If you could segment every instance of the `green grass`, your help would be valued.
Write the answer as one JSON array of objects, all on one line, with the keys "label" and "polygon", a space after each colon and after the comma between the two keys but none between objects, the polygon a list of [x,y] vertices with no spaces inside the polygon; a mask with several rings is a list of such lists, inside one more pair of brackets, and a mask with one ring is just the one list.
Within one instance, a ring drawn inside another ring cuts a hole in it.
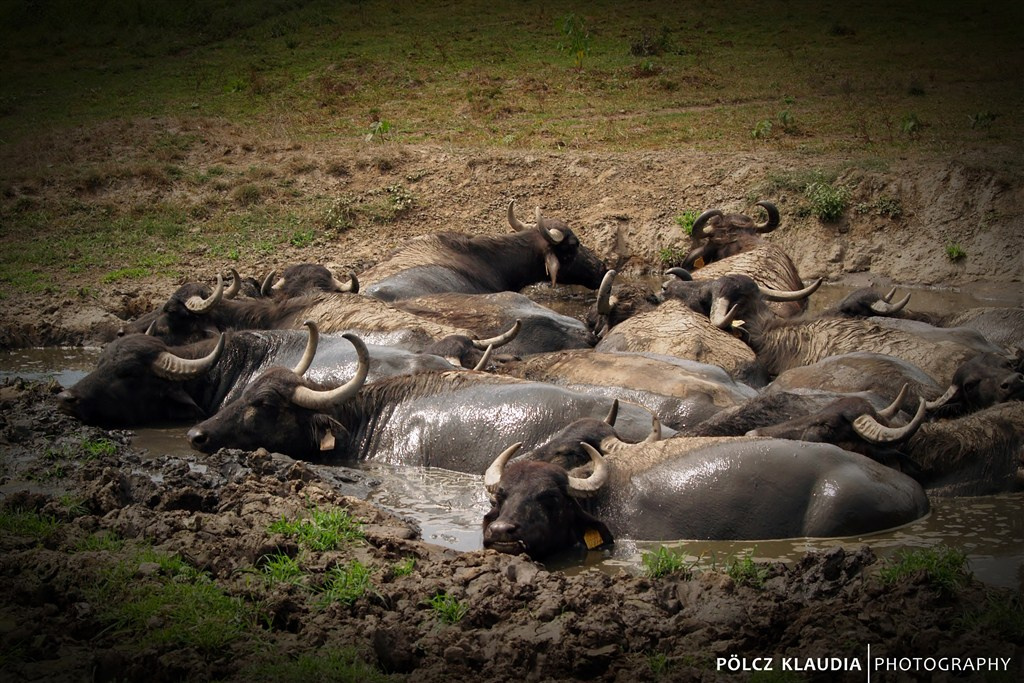
[{"label": "green grass", "polygon": [[110,531],[98,531],[82,539],[75,544],[74,551],[98,551],[115,552],[120,550],[125,547],[125,540],[120,537],[116,532]]},{"label": "green grass", "polygon": [[303,547],[315,551],[336,550],[345,544],[361,540],[363,536],[360,523],[342,508],[324,509],[313,507],[308,510],[308,518],[288,520],[283,518],[272,523],[268,530],[273,533],[280,533],[296,539]]},{"label": "green grass", "polygon": [[944,250],[947,257],[950,261],[955,262],[962,260],[966,257],[966,253],[962,247],[957,243],[950,242],[945,245]]},{"label": "green grass", "polygon": [[257,664],[246,669],[245,680],[273,681],[277,683],[304,683],[311,681],[342,683],[382,683],[392,679],[366,662],[364,657],[354,648],[334,649],[326,648],[315,652],[303,654],[288,661]]},{"label": "green grass", "polygon": [[345,605],[350,605],[368,592],[374,587],[371,580],[372,570],[357,560],[352,560],[344,565],[336,565],[326,572],[323,584],[320,590],[320,603],[322,607],[332,603],[339,603]]},{"label": "green grass", "polygon": [[731,557],[724,565],[725,573],[733,579],[736,584],[760,588],[769,574],[769,567],[754,562],[752,552],[747,552],[741,557]]},{"label": "green grass", "polygon": [[6,536],[14,536],[25,537],[41,541],[51,536],[60,526],[60,522],[51,516],[41,514],[37,512],[18,509],[0,510],[0,533]]},{"label": "green grass", "polygon": [[922,573],[929,583],[945,593],[953,593],[971,582],[972,575],[968,568],[966,555],[963,551],[947,546],[942,545],[931,548],[901,550],[880,569],[879,576],[883,583],[888,585],[902,581]]},{"label": "green grass", "polygon": [[431,597],[428,601],[429,606],[437,619],[446,624],[454,624],[459,622],[468,612],[469,607],[468,604],[447,593],[441,593]]},{"label": "green grass", "polygon": [[263,576],[269,585],[284,584],[298,585],[306,575],[301,568],[298,559],[282,553],[276,553],[264,557],[261,569]]},{"label": "green grass", "polygon": [[681,552],[677,552],[660,545],[655,552],[644,552],[641,559],[645,574],[651,578],[657,578],[672,575],[685,579],[692,577],[695,562],[689,562]]}]

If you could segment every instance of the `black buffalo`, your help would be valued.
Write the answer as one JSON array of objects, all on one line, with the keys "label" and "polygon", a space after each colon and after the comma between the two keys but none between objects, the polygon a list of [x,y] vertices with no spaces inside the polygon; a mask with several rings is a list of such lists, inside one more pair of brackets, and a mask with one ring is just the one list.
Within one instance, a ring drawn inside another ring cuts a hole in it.
[{"label": "black buffalo", "polygon": [[444,292],[479,293],[518,291],[531,284],[548,280],[553,284],[574,284],[597,289],[607,269],[592,251],[580,244],[579,239],[563,221],[542,216],[538,207],[534,226],[524,225],[514,217],[514,201],[508,204],[508,219],[515,233],[498,236],[473,236],[452,232],[420,236],[395,250],[383,262],[359,275],[367,295],[388,301]]}]

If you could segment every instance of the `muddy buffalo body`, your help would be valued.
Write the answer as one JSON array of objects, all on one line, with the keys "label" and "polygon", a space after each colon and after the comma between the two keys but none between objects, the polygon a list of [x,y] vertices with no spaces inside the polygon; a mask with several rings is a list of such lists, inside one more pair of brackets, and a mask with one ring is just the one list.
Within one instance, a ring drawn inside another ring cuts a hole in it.
[{"label": "muddy buffalo body", "polygon": [[[470,473],[482,473],[493,457],[486,446],[507,439],[541,445],[570,419],[604,416],[613,401],[550,385],[470,371],[425,373],[364,384],[369,361],[365,346],[354,335],[344,335],[355,344],[362,360],[354,377],[343,385],[331,387],[320,386],[285,368],[272,368],[246,389],[238,399],[224,405],[218,413],[189,430],[188,437],[194,449],[209,453],[223,447],[254,449],[261,447],[300,458],[337,463],[371,459],[394,464],[432,466]],[[624,403],[619,410],[619,428],[627,439],[640,440],[649,433],[653,415],[641,407]]]}]

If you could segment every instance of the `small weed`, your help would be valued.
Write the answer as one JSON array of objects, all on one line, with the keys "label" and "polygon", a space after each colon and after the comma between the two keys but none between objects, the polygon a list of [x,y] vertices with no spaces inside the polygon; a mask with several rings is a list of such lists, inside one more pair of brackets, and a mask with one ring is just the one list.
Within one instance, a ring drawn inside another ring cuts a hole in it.
[{"label": "small weed", "polygon": [[910,113],[902,116],[900,120],[899,127],[900,132],[910,137],[915,137],[919,134],[923,124],[915,113]]},{"label": "small weed", "polygon": [[754,139],[766,139],[770,136],[773,126],[772,122],[766,118],[756,123],[751,133],[751,137]]},{"label": "small weed", "polygon": [[392,574],[396,577],[411,575],[415,568],[415,558],[409,557],[402,561],[394,564],[392,567]]},{"label": "small weed", "polygon": [[648,30],[642,31],[640,37],[632,42],[630,46],[630,54],[637,57],[643,57],[658,56],[665,53],[682,53],[674,48],[671,39],[671,31],[666,27],[662,27],[660,31],[657,35]]},{"label": "small weed", "polygon": [[871,203],[861,202],[856,207],[856,211],[861,214],[875,214],[891,218],[897,220],[902,217],[903,213],[902,203],[899,199],[894,197],[882,196]]},{"label": "small weed", "polygon": [[339,549],[343,544],[363,539],[363,535],[360,524],[345,509],[322,510],[314,507],[310,509],[310,518],[290,521],[283,518],[271,524],[268,530],[272,533],[281,533],[297,539],[300,544],[309,549],[319,551]]},{"label": "small weed", "polygon": [[647,658],[648,665],[652,673],[656,678],[660,677],[668,672],[671,663],[667,655],[663,653],[651,653]]},{"label": "small weed", "polygon": [[659,250],[659,258],[664,269],[681,266],[682,265],[688,253],[688,250],[673,246],[669,246]]},{"label": "small weed", "polygon": [[262,572],[266,581],[270,585],[282,584],[295,585],[299,584],[304,576],[303,572],[296,558],[291,557],[283,553],[276,553],[272,555],[264,556],[264,563],[262,567]]},{"label": "small weed", "polygon": [[810,203],[810,213],[825,222],[832,222],[838,220],[846,210],[850,194],[849,190],[843,186],[822,182],[814,182],[807,186],[804,194]]},{"label": "small weed", "polygon": [[989,128],[994,121],[997,115],[991,112],[986,110],[967,116],[970,122],[970,126],[972,129],[979,128]]},{"label": "small weed", "polygon": [[957,243],[950,242],[945,245],[945,252],[948,259],[953,262],[960,261],[966,257],[966,253],[962,247]]},{"label": "small weed", "polygon": [[311,230],[301,230],[293,233],[289,241],[291,245],[298,248],[302,248],[310,245],[313,243],[315,235],[314,231],[310,229]]},{"label": "small weed", "polygon": [[454,624],[460,621],[468,611],[468,605],[447,593],[441,593],[430,598],[428,602],[436,617],[445,624]]},{"label": "small weed", "polygon": [[89,510],[82,499],[76,497],[68,493],[61,495],[58,499],[66,514],[69,518],[74,519],[89,514]]},{"label": "small weed", "polygon": [[726,565],[725,571],[733,580],[737,585],[747,585],[756,588],[761,587],[768,575],[769,571],[767,566],[757,564],[753,559],[751,552],[747,552],[742,558],[732,558]]},{"label": "small weed", "polygon": [[682,214],[674,217],[674,220],[680,227],[687,236],[691,236],[694,223],[699,216],[700,212],[696,210],[688,210]]},{"label": "small weed", "polygon": [[81,448],[85,455],[85,458],[89,460],[104,456],[113,456],[117,451],[117,445],[111,440],[104,438],[86,439],[82,441]]},{"label": "small weed", "polygon": [[795,131],[795,120],[793,114],[787,109],[778,113],[777,119],[783,130],[788,133],[791,133]]},{"label": "small weed", "polygon": [[889,585],[920,573],[924,574],[929,582],[945,593],[952,593],[966,586],[970,581],[972,575],[967,567],[967,557],[963,551],[947,546],[941,545],[931,548],[910,549],[898,552],[880,571],[879,576],[884,584]]},{"label": "small weed", "polygon": [[371,575],[371,570],[357,560],[353,560],[346,564],[333,566],[327,573],[321,591],[321,604],[340,603],[346,605],[352,604],[372,588]]},{"label": "small weed", "polygon": [[389,121],[382,119],[378,119],[371,123],[368,134],[364,138],[366,142],[371,142],[375,141],[379,143],[385,142],[389,136],[392,126]]},{"label": "small weed", "polygon": [[695,562],[687,562],[682,554],[671,550],[664,546],[660,546],[656,552],[646,552],[641,556],[645,574],[651,578],[658,578],[672,574],[676,574],[685,579],[692,578]]},{"label": "small weed", "polygon": [[238,186],[231,193],[231,199],[241,206],[251,206],[260,203],[263,197],[263,190],[256,184],[249,183]]},{"label": "small weed", "polygon": [[994,592],[988,592],[985,603],[978,611],[967,613],[957,621],[956,627],[966,631],[971,631],[982,625],[987,626],[1001,636],[1012,642],[1018,642],[1024,638],[1024,598],[1019,593],[1009,598]]},{"label": "small weed", "polygon": [[592,39],[584,19],[573,13],[571,13],[562,17],[560,29],[566,40],[557,44],[560,51],[571,53],[576,70],[581,72],[583,65],[583,60],[590,52]]}]

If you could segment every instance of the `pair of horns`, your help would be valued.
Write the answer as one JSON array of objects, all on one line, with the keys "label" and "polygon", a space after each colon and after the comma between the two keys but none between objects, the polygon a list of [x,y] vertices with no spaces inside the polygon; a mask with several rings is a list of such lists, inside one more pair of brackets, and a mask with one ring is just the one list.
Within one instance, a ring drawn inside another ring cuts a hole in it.
[{"label": "pair of horns", "polygon": [[521,222],[516,218],[514,210],[515,203],[515,199],[511,199],[508,205],[507,212],[508,222],[513,229],[518,232],[534,229],[538,229],[549,243],[554,244],[560,244],[565,238],[565,234],[562,230],[556,229],[549,229],[544,226],[542,214],[540,207],[536,207],[535,212],[535,226],[529,226]]},{"label": "pair of horns", "polygon": [[[581,442],[581,446],[586,450],[594,467],[593,473],[585,478],[568,475],[568,482],[569,493],[575,497],[588,497],[596,493],[607,481],[609,477],[609,469],[604,457],[594,448],[586,442]],[[486,490],[492,494],[496,493],[506,464],[522,446],[522,442],[517,442],[506,449],[495,459],[484,474],[484,485]]]},{"label": "pair of horns", "polygon": [[[704,212],[694,221],[690,236],[694,240],[714,234],[714,229],[706,225],[711,218],[725,216],[720,209],[711,209]],[[765,209],[767,213],[767,220],[763,223],[755,224],[754,229],[761,234],[766,234],[776,229],[780,223],[780,215],[778,209],[773,203],[762,200],[755,204]]]},{"label": "pair of horns", "polygon": [[213,350],[204,357],[193,359],[180,357],[169,351],[161,351],[153,362],[151,368],[156,375],[165,379],[176,381],[185,381],[206,373],[217,361],[225,348],[225,335],[221,333]]},{"label": "pair of horns", "polygon": [[[902,427],[891,427],[880,422],[869,414],[862,415],[854,420],[853,427],[856,433],[862,438],[871,443],[878,444],[884,444],[896,442],[907,438],[914,434],[923,422],[926,411],[926,401],[921,397],[916,413],[910,421]],[[899,393],[891,404],[877,413],[882,418],[887,421],[896,415],[908,391],[908,384],[904,384]]]},{"label": "pair of horns", "polygon": [[899,301],[895,303],[890,303],[896,292],[897,287],[893,287],[881,300],[872,303],[870,308],[874,312],[883,315],[891,315],[900,311],[906,306],[910,299],[911,294],[909,293]]}]

